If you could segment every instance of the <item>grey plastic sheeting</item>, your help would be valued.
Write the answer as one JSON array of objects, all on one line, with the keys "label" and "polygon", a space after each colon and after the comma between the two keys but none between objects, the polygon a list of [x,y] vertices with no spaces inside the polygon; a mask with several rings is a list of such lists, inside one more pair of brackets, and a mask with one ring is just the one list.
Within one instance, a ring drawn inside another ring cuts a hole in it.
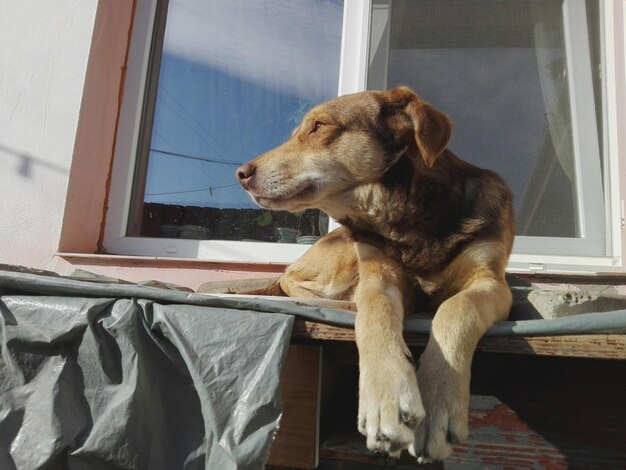
[{"label": "grey plastic sheeting", "polygon": [[164,305],[148,300],[10,295],[4,295],[0,303],[2,361],[0,368],[0,469],[90,469],[262,469],[280,416],[279,378],[293,323],[293,316],[187,305]]},{"label": "grey plastic sheeting", "polygon": [[[354,314],[327,308],[304,307],[288,302],[243,298],[224,298],[134,285],[104,284],[0,270],[0,316],[2,359],[0,366],[0,469],[8,469],[196,469],[239,469],[262,468],[280,417],[279,378],[295,315],[311,320],[349,327],[354,325]],[[575,334],[626,331],[626,310],[553,319],[498,323],[488,332],[489,336]],[[429,333],[431,320],[418,316],[405,319],[406,332]]]},{"label": "grey plastic sheeting", "polygon": [[[142,298],[164,303],[172,303],[211,307],[225,309],[244,309],[257,312],[280,313],[297,316],[308,320],[346,327],[354,327],[354,313],[330,308],[302,306],[290,302],[240,297],[221,297],[128,284],[105,284],[55,277],[4,271],[0,270],[0,292],[15,291],[34,293],[45,295],[60,295],[92,297]],[[486,333],[487,336],[542,336],[626,332],[626,309],[612,311],[581,314],[558,318],[499,322]],[[431,315],[410,315],[405,318],[404,326],[405,332],[428,334],[432,324]]]}]

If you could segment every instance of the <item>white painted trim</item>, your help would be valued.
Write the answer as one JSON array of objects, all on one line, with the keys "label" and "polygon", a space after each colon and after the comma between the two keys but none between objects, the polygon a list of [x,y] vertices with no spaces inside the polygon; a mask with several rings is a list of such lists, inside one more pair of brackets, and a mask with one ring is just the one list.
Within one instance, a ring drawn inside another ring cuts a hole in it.
[{"label": "white painted trim", "polygon": [[[536,239],[535,243],[543,243],[542,254],[512,254],[508,269],[514,272],[539,272],[558,274],[571,274],[616,273],[625,271],[622,246],[626,241],[621,220],[621,208],[626,180],[620,181],[620,168],[626,169],[626,156],[623,151],[623,142],[626,131],[623,124],[626,119],[626,103],[622,103],[617,97],[625,95],[626,84],[624,71],[620,72],[616,65],[618,57],[624,64],[623,58],[626,51],[622,26],[619,38],[619,22],[624,20],[623,12],[624,0],[615,0],[600,3],[601,30],[603,55],[603,91],[604,95],[606,136],[604,152],[605,172],[604,184],[606,185],[604,196],[609,200],[602,204],[604,217],[602,222],[596,219],[590,221],[587,216],[586,227],[600,224],[605,227],[603,256],[580,256],[585,250],[588,240],[580,239],[525,237],[516,237],[514,250],[534,251],[531,243],[525,247],[526,239]],[[572,77],[571,61],[572,57],[571,50],[575,51],[573,55],[580,54],[579,45],[573,43],[574,35],[567,30],[573,25],[568,23],[567,18],[572,16],[571,7],[584,9],[584,4],[567,0],[563,5],[566,30],[566,41],[570,50],[568,54],[568,75]],[[553,256],[545,253],[553,250],[557,245],[578,254],[573,256]],[[584,105],[580,106],[580,111],[574,108],[579,97],[571,97],[572,117],[576,126],[576,119],[585,109]],[[597,206],[598,202],[588,204],[587,191],[583,190],[582,201],[590,206]],[[592,178],[598,180],[599,169],[592,168]],[[570,82],[570,88],[575,93],[581,85]],[[577,175],[589,172],[588,168],[576,168]],[[575,141],[576,161],[582,151]],[[590,125],[579,122],[577,127]]]},{"label": "white painted trim", "polygon": [[623,271],[623,259],[620,257],[596,257],[574,256],[526,255],[512,254],[507,267],[507,272],[520,273],[536,273],[559,274],[587,274],[618,273]]},{"label": "white painted trim", "polygon": [[619,186],[619,150],[617,134],[617,115],[616,94],[617,81],[615,65],[616,42],[613,14],[614,2],[600,2],[602,27],[604,32],[602,44],[602,60],[604,64],[603,75],[603,104],[605,111],[605,121],[607,130],[605,134],[604,148],[606,153],[604,161],[605,169],[604,175],[605,193],[608,197],[605,216],[607,223],[607,255],[612,253],[616,256],[621,257],[621,222],[623,210],[623,204],[621,200]]},{"label": "white painted trim", "polygon": [[370,22],[371,0],[344,0],[344,14],[342,38],[342,46],[339,77],[339,96],[365,90],[367,77],[368,53]]},{"label": "white painted trim", "polygon": [[[622,220],[624,201],[626,197],[626,177],[622,176],[620,169],[626,170],[626,1],[621,0],[602,2],[603,9],[604,37],[605,83],[608,143],[607,147],[609,158],[607,162],[608,176],[605,180],[609,186],[607,192],[610,196],[611,245],[614,256],[623,258],[623,248],[626,243],[626,231]],[[622,260],[622,271],[626,269]]]},{"label": "white painted trim", "polygon": [[391,0],[372,0],[372,4],[370,24],[370,42],[367,46],[369,54],[368,57],[368,74],[366,88],[372,90],[386,90],[388,87],[388,67],[390,43],[390,24],[392,4]]},{"label": "white painted trim", "polygon": [[608,229],[604,220],[605,209],[602,184],[601,165],[593,89],[592,70],[585,0],[565,0],[562,6],[567,63],[569,98],[571,111],[572,133],[578,208],[581,232],[581,238],[585,240],[585,246],[590,254],[606,254],[606,233]]},{"label": "white painted trim", "polygon": [[114,253],[125,253],[123,248],[129,214],[135,163],[147,74],[150,58],[150,46],[155,20],[157,2],[146,0],[137,0],[124,87],[124,93],[120,113],[112,170],[111,184],[109,192],[107,214],[103,244],[107,252]]},{"label": "white painted trim", "polygon": [[139,256],[154,256],[160,258],[172,258],[195,259],[216,262],[266,264],[290,264],[305,253],[312,246],[287,243],[244,242],[242,241],[211,240],[168,239],[164,238],[129,237],[124,237],[124,242],[116,254]]},{"label": "white painted trim", "polygon": [[[338,96],[363,91],[367,80],[369,35],[370,23],[371,0],[344,0],[344,6],[339,75]],[[341,225],[331,217],[329,221],[329,231],[335,230]]]},{"label": "white painted trim", "polygon": [[622,225],[622,209],[626,193],[626,175],[622,175],[620,170],[626,171],[626,2],[622,0],[601,2],[603,54],[603,86],[606,97],[605,123],[607,139],[605,149],[605,194],[609,199],[606,204],[607,211],[606,220],[607,239],[606,256],[601,257],[532,255],[512,255],[509,265],[509,270],[517,272],[536,272],[539,265],[543,266],[543,272],[556,274],[597,273],[616,273],[626,271],[626,266],[623,254],[623,247],[626,242],[626,231]]}]

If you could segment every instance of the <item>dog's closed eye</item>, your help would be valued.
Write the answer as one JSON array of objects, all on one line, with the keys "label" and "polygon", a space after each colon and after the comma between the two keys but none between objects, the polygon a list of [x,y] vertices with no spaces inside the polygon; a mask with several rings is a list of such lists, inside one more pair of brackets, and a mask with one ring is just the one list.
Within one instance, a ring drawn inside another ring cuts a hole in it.
[{"label": "dog's closed eye", "polygon": [[310,131],[309,130],[309,135],[310,135],[318,131],[323,125],[324,124],[318,121],[315,121]]}]

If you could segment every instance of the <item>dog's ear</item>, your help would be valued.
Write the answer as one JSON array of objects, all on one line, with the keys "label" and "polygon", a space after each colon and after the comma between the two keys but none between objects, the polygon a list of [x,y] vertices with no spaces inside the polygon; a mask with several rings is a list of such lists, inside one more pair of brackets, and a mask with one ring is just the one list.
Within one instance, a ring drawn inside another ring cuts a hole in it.
[{"label": "dog's ear", "polygon": [[396,105],[402,107],[412,123],[416,144],[422,158],[428,167],[432,168],[436,160],[447,147],[451,136],[452,126],[451,121],[448,116],[437,110],[429,104],[421,100],[413,91],[406,87],[397,87],[388,92],[389,100]]}]

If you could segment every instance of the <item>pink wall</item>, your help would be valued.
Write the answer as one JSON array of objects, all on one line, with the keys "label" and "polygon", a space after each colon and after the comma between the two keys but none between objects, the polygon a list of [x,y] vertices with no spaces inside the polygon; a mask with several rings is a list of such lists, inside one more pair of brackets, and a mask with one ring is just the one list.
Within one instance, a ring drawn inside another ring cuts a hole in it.
[{"label": "pink wall", "polygon": [[72,154],[74,144],[96,10],[96,1],[56,0],[52,2],[2,2],[0,19],[0,263],[19,264],[44,268],[49,267],[58,246]]},{"label": "pink wall", "polygon": [[[125,74],[128,49],[135,6],[135,1],[103,1],[55,0],[55,2],[10,2],[0,18],[0,49],[3,65],[0,75],[0,129],[0,237],[0,263],[52,270],[65,275],[79,269],[130,281],[158,280],[194,288],[209,280],[263,277],[275,275],[283,270],[283,266],[220,264],[186,260],[159,260],[147,258],[98,255],[106,211],[108,190]],[[57,256],[58,252],[73,254]]]}]

